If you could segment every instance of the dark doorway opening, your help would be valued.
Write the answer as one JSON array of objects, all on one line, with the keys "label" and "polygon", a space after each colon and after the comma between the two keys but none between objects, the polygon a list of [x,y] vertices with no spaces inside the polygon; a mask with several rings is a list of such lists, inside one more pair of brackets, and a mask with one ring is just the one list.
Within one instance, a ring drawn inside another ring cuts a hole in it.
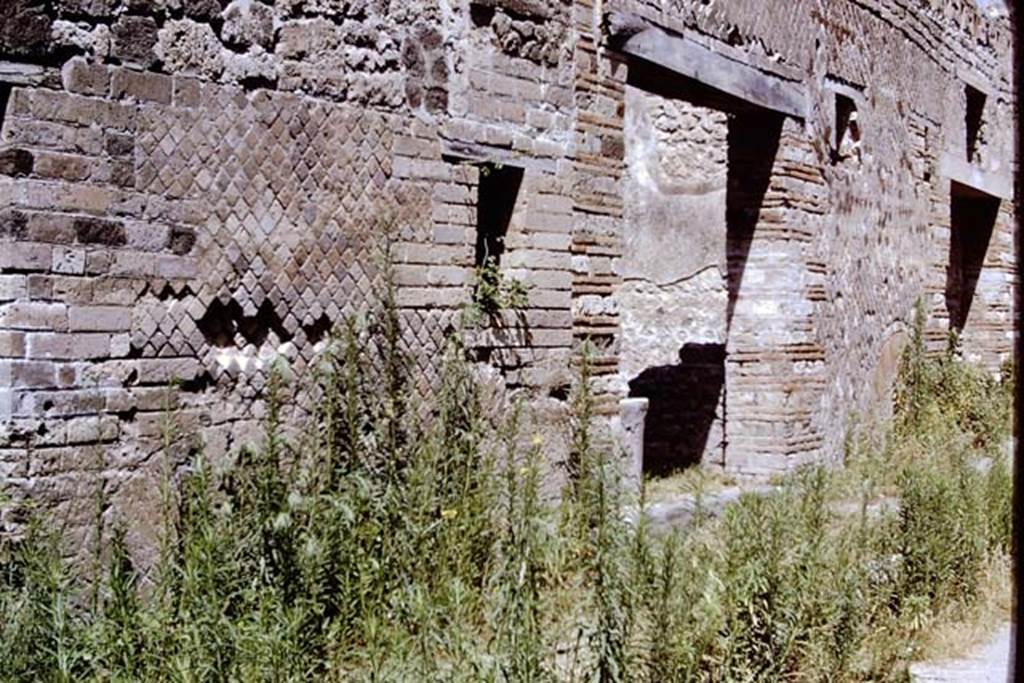
[{"label": "dark doorway opening", "polygon": [[770,183],[772,170],[779,147],[783,123],[782,115],[762,110],[740,112],[730,117],[728,144],[728,187],[726,204],[728,291],[727,325],[731,329],[756,226]]},{"label": "dark doorway opening", "polygon": [[949,262],[947,270],[946,303],[950,318],[950,330],[960,334],[966,325],[973,302],[995,224],[1000,204],[1000,199],[952,181],[950,202],[951,228]]},{"label": "dark doorway opening", "polygon": [[666,475],[677,469],[699,464],[705,452],[716,420],[724,414],[725,346],[721,344],[687,343],[680,349],[678,364],[648,368],[629,382],[630,397],[648,397],[649,403],[644,432],[644,471],[656,475]]},{"label": "dark doorway opening", "polygon": [[494,265],[498,265],[505,250],[505,240],[523,180],[525,170],[517,167],[487,163],[480,166],[477,205],[477,228],[475,258],[475,265],[482,266],[490,262]]},{"label": "dark doorway opening", "polygon": [[[678,362],[670,365],[654,364],[628,379],[629,396],[649,399],[645,423],[643,463],[644,473],[662,475],[705,462],[724,465],[728,440],[728,341],[738,303],[741,299],[744,274],[780,144],[784,116],[754,105],[648,62],[632,59],[629,68],[629,85],[661,97],[675,99],[727,114],[724,250],[721,260],[725,305],[722,326],[714,341],[700,338],[685,342],[678,350]],[[686,217],[680,217],[679,249],[687,249]]]},{"label": "dark doorway opening", "polygon": [[6,117],[7,107],[12,91],[12,86],[8,83],[0,81],[0,130],[2,130]]}]

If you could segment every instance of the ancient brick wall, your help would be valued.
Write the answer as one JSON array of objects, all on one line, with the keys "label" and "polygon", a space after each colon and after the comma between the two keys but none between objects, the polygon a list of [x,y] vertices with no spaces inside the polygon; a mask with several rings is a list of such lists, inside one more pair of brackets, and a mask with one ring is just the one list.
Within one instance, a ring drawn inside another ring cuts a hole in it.
[{"label": "ancient brick wall", "polygon": [[[404,344],[422,374],[419,395],[429,396],[437,350],[469,301],[483,230],[501,242],[501,272],[530,286],[524,311],[471,334],[475,355],[505,389],[522,390],[554,424],[564,412],[572,352],[591,341],[602,412],[614,419],[620,398],[650,390],[634,383],[648,368],[664,368],[655,384],[670,397],[651,433],[673,468],[679,452],[744,473],[780,470],[809,459],[838,458],[847,415],[882,401],[916,299],[926,297],[932,346],[942,347],[949,328],[959,330],[965,354],[995,367],[1009,355],[1014,329],[1012,204],[1001,188],[1012,166],[1009,28],[963,1],[833,0],[826,2],[650,2],[643,0],[232,0],[6,0],[0,13],[0,477],[16,492],[49,500],[84,529],[100,484],[114,503],[145,511],[154,498],[169,408],[183,435],[199,435],[210,453],[226,453],[253,437],[270,365],[283,358],[299,378],[313,363],[328,328],[371,304],[380,290],[382,234],[390,229]],[[611,16],[632,17],[628,33],[653,28],[803,94],[805,109],[782,114],[626,53]]]},{"label": "ancient brick wall", "polygon": [[[728,59],[774,75],[777,82],[798,84],[806,98],[806,116],[784,116],[776,148],[743,160],[765,136],[743,134],[742,113],[735,116],[735,167],[744,169],[771,164],[756,206],[731,206],[729,224],[753,212],[752,223],[730,233],[728,245],[730,303],[723,402],[726,468],[759,473],[813,459],[841,457],[841,440],[849,413],[883,410],[900,347],[911,324],[914,301],[922,297],[929,309],[930,347],[944,349],[950,329],[959,330],[964,355],[996,368],[1009,357],[1014,333],[1012,294],[1014,286],[1012,208],[1008,190],[1013,157],[1008,24],[980,14],[972,3],[908,3],[890,2],[780,3],[768,13],[761,3],[652,3],[621,1],[605,7],[627,18],[625,36],[654,24]],[[981,91],[986,97],[972,154],[966,148],[969,89]],[[837,107],[853,106],[859,140],[851,144],[849,131],[837,131]],[[687,238],[698,239],[697,252],[708,243],[679,220],[678,246],[692,254]],[[956,180],[972,173],[988,184],[983,196]],[[675,97],[692,102],[704,95],[692,87],[677,89]],[[711,295],[698,313],[710,314],[719,305]],[[671,330],[680,318],[668,311],[662,329]],[[648,61],[632,59],[626,69],[649,69]],[[767,131],[773,125],[762,119],[751,130]],[[621,380],[631,379],[635,369],[622,366]],[[972,170],[953,168],[967,158]],[[706,402],[693,418],[713,410]],[[626,132],[626,159],[633,143]]]}]

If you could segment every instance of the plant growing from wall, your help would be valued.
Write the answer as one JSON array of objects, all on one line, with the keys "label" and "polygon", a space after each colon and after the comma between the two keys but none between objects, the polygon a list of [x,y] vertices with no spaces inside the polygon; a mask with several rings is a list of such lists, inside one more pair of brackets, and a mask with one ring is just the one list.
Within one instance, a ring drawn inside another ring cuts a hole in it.
[{"label": "plant growing from wall", "polygon": [[471,321],[479,322],[485,319],[493,322],[504,310],[521,311],[527,307],[528,285],[503,273],[494,257],[487,257],[483,263],[475,268],[472,298],[470,308]]}]

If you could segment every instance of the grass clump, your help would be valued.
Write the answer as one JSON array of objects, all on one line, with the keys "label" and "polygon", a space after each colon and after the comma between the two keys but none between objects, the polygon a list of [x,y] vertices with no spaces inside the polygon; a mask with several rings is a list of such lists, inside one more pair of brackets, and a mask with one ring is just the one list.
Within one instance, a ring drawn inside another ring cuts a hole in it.
[{"label": "grass clump", "polygon": [[[595,416],[585,352],[574,398],[569,482],[557,505],[540,494],[548,460],[543,439],[531,433],[528,407],[513,400],[500,410],[486,409],[465,350],[454,337],[447,347],[435,398],[429,412],[409,399],[410,365],[402,354],[392,292],[363,324],[347,323],[333,334],[316,375],[314,414],[302,434],[286,438],[282,420],[283,372],[271,380],[263,440],[222,470],[197,457],[177,487],[166,483],[165,526],[158,561],[145,575],[131,563],[122,527],[115,527],[102,562],[85,569],[66,561],[42,514],[30,514],[21,534],[0,543],[0,680],[229,680],[662,681],[901,680],[908,662],[927,653],[943,628],[992,616],[989,592],[1006,573],[1011,538],[1010,475],[1001,444],[1009,432],[1008,389],[951,356],[928,358],[917,340],[907,347],[893,424],[869,440],[853,440],[845,473],[810,467],[786,478],[778,495],[745,495],[722,516],[666,535],[625,519],[618,458]],[[889,496],[899,505],[871,514],[873,502]],[[860,510],[852,515],[837,511],[853,496]]]}]

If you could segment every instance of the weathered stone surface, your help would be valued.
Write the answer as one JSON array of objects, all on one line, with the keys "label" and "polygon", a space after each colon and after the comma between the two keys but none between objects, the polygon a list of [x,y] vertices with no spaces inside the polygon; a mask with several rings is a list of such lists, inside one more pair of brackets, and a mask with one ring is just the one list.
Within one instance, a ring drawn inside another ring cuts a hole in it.
[{"label": "weathered stone surface", "polygon": [[17,238],[23,238],[27,232],[28,219],[24,212],[14,209],[5,209],[0,211],[0,237]]},{"label": "weathered stone surface", "polygon": [[195,74],[213,79],[224,71],[223,59],[221,54],[222,46],[210,26],[187,20],[169,21],[160,31],[156,51],[168,71]]},{"label": "weathered stone surface", "polygon": [[54,18],[46,12],[47,4],[44,0],[5,0],[0,6],[0,55],[9,55],[34,59],[45,57],[50,51],[50,31]]},{"label": "weathered stone surface", "polygon": [[[593,343],[598,411],[613,424],[622,398],[650,401],[643,427],[648,468],[700,463],[760,475],[839,456],[846,414],[885,402],[915,301],[922,296],[929,310],[928,345],[939,348],[950,328],[960,330],[964,354],[994,369],[1010,354],[1015,331],[1012,205],[1003,181],[1012,165],[1009,27],[960,3],[850,2],[846,0],[659,2],[628,2],[632,20],[596,15],[593,2],[510,0],[376,2],[372,0],[9,0],[0,4],[0,80],[10,84],[0,149],[0,372],[18,446],[47,451],[26,475],[37,489],[68,498],[68,441],[86,444],[88,419],[104,426],[96,438],[132,463],[147,462],[160,444],[162,397],[171,398],[188,432],[202,433],[213,451],[237,448],[255,431],[269,366],[283,360],[299,378],[315,364],[327,329],[372,304],[381,285],[377,242],[387,221],[392,232],[404,347],[416,369],[415,393],[428,397],[437,380],[438,350],[471,299],[478,252],[500,251],[501,272],[530,285],[522,315],[502,314],[469,339],[483,379],[498,393],[520,391],[551,420],[538,427],[556,467],[569,448],[558,430],[573,377],[570,359],[583,340]],[[623,40],[653,27],[671,37],[674,50],[648,50],[646,62],[623,53]],[[126,483],[111,496],[125,505],[144,505],[149,473],[127,467]],[[965,85],[987,95],[978,121],[968,121],[978,102]],[[681,66],[676,53],[698,55]]]},{"label": "weathered stone surface", "polygon": [[0,175],[4,175],[17,177],[31,174],[35,164],[35,158],[30,150],[18,148],[9,148],[0,150]]},{"label": "weathered stone surface", "polygon": [[127,15],[120,18],[112,27],[112,55],[124,63],[147,68],[153,65],[157,59],[154,49],[157,44],[158,26],[155,20],[149,17]]},{"label": "weathered stone surface", "polygon": [[83,217],[75,219],[73,223],[77,239],[82,243],[91,244],[101,244],[111,246],[119,246],[125,244],[126,240],[125,230],[123,224],[108,220],[94,218]]},{"label": "weathered stone surface", "polygon": [[269,50],[272,46],[274,39],[274,14],[272,8],[256,0],[233,0],[223,12],[223,24],[221,35],[226,44],[247,48],[253,46],[259,46]]},{"label": "weathered stone surface", "polygon": [[89,62],[81,58],[74,58],[66,63],[62,70],[62,78],[65,89],[71,92],[87,95],[97,95],[102,96],[108,94],[110,83],[110,75],[108,70],[102,65]]}]

